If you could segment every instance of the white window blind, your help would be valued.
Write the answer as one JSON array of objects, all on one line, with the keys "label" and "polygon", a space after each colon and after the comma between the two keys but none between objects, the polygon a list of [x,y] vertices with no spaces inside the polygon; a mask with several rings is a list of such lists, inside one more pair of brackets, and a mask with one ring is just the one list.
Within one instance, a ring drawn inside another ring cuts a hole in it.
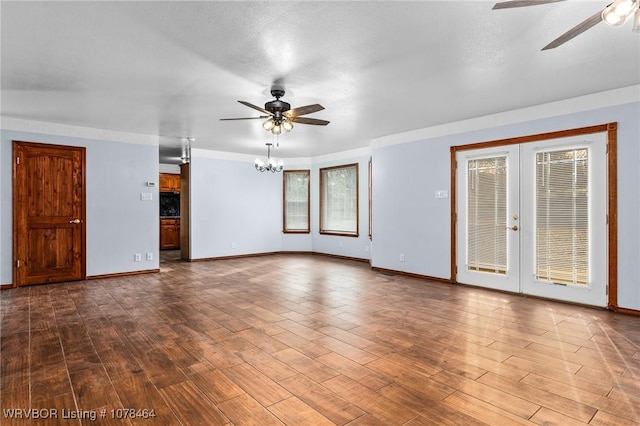
[{"label": "white window blind", "polygon": [[538,280],[563,284],[584,285],[588,284],[589,262],[589,236],[588,232],[589,220],[589,173],[588,148],[547,152],[536,153],[536,276]]},{"label": "white window blind", "polygon": [[358,235],[358,164],[320,169],[321,193],[320,232],[323,233]]},{"label": "white window blind", "polygon": [[467,235],[468,239],[467,250],[467,266],[468,270],[500,274],[507,274],[507,178],[506,157],[496,157],[468,161]]},{"label": "white window blind", "polygon": [[310,232],[309,209],[309,170],[301,170],[299,171],[284,171],[284,232]]}]

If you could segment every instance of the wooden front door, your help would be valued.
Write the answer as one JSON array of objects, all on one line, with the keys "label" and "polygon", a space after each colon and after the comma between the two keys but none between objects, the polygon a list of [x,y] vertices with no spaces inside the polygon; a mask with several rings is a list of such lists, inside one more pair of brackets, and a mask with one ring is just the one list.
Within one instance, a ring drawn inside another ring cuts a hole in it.
[{"label": "wooden front door", "polygon": [[85,148],[13,141],[13,229],[14,285],[18,286],[85,279],[86,274],[85,263]]}]

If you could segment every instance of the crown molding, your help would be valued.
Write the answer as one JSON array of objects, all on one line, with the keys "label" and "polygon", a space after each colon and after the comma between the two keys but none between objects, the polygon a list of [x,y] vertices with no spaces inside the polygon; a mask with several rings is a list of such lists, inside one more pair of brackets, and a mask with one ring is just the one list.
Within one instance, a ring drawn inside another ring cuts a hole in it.
[{"label": "crown molding", "polygon": [[159,146],[159,137],[156,135],[149,135],[123,132],[93,128],[68,125],[63,124],[21,119],[12,117],[0,116],[0,129],[6,130],[35,133],[51,135],[117,142],[146,145]]},{"label": "crown molding", "polygon": [[602,108],[640,102],[640,85],[634,85],[618,89],[596,93],[544,104],[474,118],[392,135],[374,139],[370,142],[372,149],[450,135],[514,124]]}]

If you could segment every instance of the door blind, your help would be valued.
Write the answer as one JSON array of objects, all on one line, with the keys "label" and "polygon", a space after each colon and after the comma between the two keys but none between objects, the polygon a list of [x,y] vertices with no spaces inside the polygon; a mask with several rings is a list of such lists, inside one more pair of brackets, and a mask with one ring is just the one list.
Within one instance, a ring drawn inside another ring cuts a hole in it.
[{"label": "door blind", "polygon": [[588,148],[536,153],[536,279],[559,284],[587,285],[589,270],[589,173]]},{"label": "door blind", "polygon": [[496,157],[468,161],[467,236],[468,240],[467,251],[467,270],[499,274],[507,274],[507,176],[506,157]]}]

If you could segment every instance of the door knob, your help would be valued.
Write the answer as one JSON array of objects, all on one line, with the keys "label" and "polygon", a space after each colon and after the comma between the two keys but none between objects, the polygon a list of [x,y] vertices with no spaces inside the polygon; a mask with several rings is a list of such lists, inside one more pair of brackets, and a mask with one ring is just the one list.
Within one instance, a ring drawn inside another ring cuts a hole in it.
[{"label": "door knob", "polygon": [[72,224],[80,224],[81,222],[81,220],[79,219],[73,219],[72,221],[71,219],[69,223]]}]

